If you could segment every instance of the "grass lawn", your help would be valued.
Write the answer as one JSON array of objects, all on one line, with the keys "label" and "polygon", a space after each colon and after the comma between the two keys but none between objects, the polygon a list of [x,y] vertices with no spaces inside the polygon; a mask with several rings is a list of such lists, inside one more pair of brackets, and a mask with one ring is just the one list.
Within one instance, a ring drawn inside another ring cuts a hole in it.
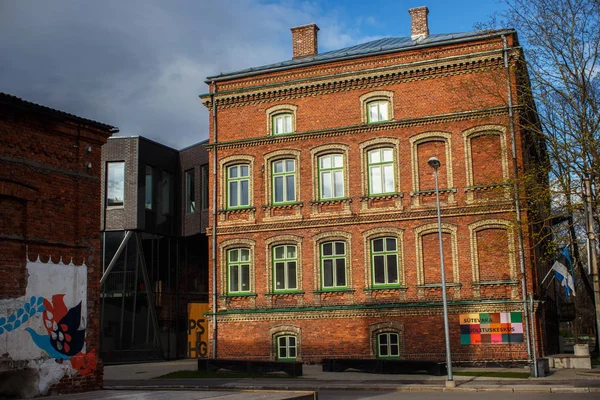
[{"label": "grass lawn", "polygon": [[454,372],[454,375],[461,376],[487,377],[492,378],[511,378],[526,379],[530,377],[530,373],[526,372],[502,371],[485,371],[460,371]]},{"label": "grass lawn", "polygon": [[227,378],[231,379],[248,378],[260,379],[263,378],[295,378],[283,373],[255,374],[231,372],[227,371],[223,372],[204,372],[189,370],[184,370],[170,373],[153,379],[191,379],[214,378]]}]

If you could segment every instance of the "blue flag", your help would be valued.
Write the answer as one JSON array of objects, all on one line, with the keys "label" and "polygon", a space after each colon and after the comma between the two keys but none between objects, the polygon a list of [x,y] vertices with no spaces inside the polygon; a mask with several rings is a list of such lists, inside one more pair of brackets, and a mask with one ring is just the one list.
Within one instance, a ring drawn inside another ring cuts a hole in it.
[{"label": "blue flag", "polygon": [[568,299],[570,293],[575,297],[574,277],[573,269],[572,260],[570,256],[568,246],[563,249],[560,255],[551,268],[554,272],[556,278],[561,284],[564,287],[566,299]]}]

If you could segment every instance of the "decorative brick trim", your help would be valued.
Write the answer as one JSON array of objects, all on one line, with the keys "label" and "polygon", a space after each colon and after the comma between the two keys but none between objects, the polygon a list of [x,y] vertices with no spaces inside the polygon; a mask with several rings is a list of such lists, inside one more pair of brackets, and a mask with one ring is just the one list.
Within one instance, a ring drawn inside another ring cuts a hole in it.
[{"label": "decorative brick trim", "polygon": [[[332,309],[321,310],[317,308],[313,310],[280,310],[268,312],[264,310],[255,310],[251,312],[243,310],[217,314],[218,323],[235,322],[281,321],[285,322],[303,320],[336,319],[371,318],[387,318],[409,316],[443,315],[443,307],[440,301],[437,305],[428,304],[422,307],[416,304],[398,304],[398,308],[391,304],[385,308],[370,309],[366,308],[357,308],[330,310]],[[523,302],[497,303],[478,302],[474,304],[458,305],[449,304],[449,312],[451,315],[484,312],[500,312],[523,311]]]},{"label": "decorative brick trim", "polygon": [[298,106],[291,104],[280,104],[269,108],[265,111],[266,115],[267,123],[267,136],[275,136],[272,124],[273,117],[278,114],[288,112],[292,114],[292,132],[290,133],[295,133],[297,130],[296,122],[297,110]]},{"label": "decorative brick trim", "polygon": [[[464,131],[463,132],[465,155],[466,179],[466,186],[473,188],[475,184],[473,179],[472,139],[480,136],[489,135],[494,135],[500,137],[502,175],[505,182],[509,179],[509,169],[508,152],[506,134],[506,127],[499,125],[484,125],[482,126],[474,127]],[[467,190],[467,203],[484,202],[490,201],[490,199],[480,200],[474,200],[474,190]],[[499,200],[510,200],[510,186],[505,186],[503,191],[505,196]],[[479,189],[494,188],[498,185],[486,185],[486,187],[477,187]],[[492,160],[494,163],[496,160]],[[498,182],[500,185],[502,182]]]},{"label": "decorative brick trim", "polygon": [[278,350],[277,339],[278,336],[287,335],[291,335],[296,337],[296,361],[302,361],[302,355],[301,351],[302,347],[302,329],[296,326],[292,325],[278,325],[270,328],[269,334],[271,339],[271,351],[270,356],[272,361],[278,360],[277,359]]},{"label": "decorative brick trim", "polygon": [[[236,106],[261,103],[271,101],[278,101],[310,96],[317,94],[340,92],[350,89],[376,88],[394,83],[439,78],[461,74],[491,70],[503,68],[502,50],[496,49],[484,53],[455,56],[451,56],[446,59],[429,60],[417,62],[408,62],[404,59],[402,64],[345,73],[335,73],[329,76],[321,76],[310,78],[308,85],[305,79],[298,75],[298,81],[288,80],[263,79],[263,86],[226,90],[227,84],[222,85],[222,91],[214,95],[217,104],[220,109]],[[207,95],[201,100],[207,108],[212,109],[211,97]]]},{"label": "decorative brick trim", "polygon": [[5,196],[12,197],[30,202],[34,202],[38,199],[39,195],[38,191],[34,188],[29,187],[19,183],[4,180],[0,180],[0,196]]},{"label": "decorative brick trim", "polygon": [[[350,134],[372,133],[375,135],[379,135],[381,131],[395,130],[401,128],[415,128],[427,125],[456,122],[474,119],[487,118],[495,116],[506,115],[507,111],[506,107],[494,107],[492,108],[433,116],[413,118],[373,124],[362,124],[336,128],[298,132],[294,134],[252,138],[214,144],[206,144],[205,146],[209,152],[214,148],[221,149],[230,149],[245,148],[269,144],[276,144],[327,137],[344,136]],[[520,106],[514,106],[516,110]]]},{"label": "decorative brick trim", "polygon": [[[445,189],[449,189],[454,187],[452,167],[453,163],[451,137],[451,133],[438,131],[434,131],[432,132],[424,132],[413,136],[409,138],[411,150],[411,162],[413,178],[413,193],[417,193],[421,191],[419,179],[418,150],[418,146],[423,143],[434,141],[442,141],[445,145],[446,169],[447,171],[446,176],[447,180]],[[421,206],[420,196],[413,196],[413,206]],[[455,203],[454,194],[453,192],[448,192],[448,203],[451,204]]]},{"label": "decorative brick trim", "polygon": [[[371,240],[383,237],[393,237],[397,239],[398,265],[398,276],[399,280],[398,284],[400,287],[404,287],[406,283],[405,279],[404,256],[404,230],[393,226],[384,226],[367,230],[362,233],[363,237],[364,249],[363,253],[364,257],[363,264],[364,262],[365,286],[367,288],[373,288],[372,275],[371,250]],[[366,296],[370,296],[369,292]]]},{"label": "decorative brick trim", "polygon": [[[438,231],[438,224],[436,223],[425,224],[414,229],[416,248],[417,274],[417,285],[421,286],[425,285],[424,272],[423,249],[422,238],[425,235],[439,232]],[[458,260],[457,225],[446,223],[442,223],[442,233],[449,233],[451,236],[451,248],[452,254],[450,255],[453,263],[453,277],[452,282],[455,284],[460,284],[460,273]],[[456,286],[454,289],[455,297],[459,290]],[[424,294],[424,289],[419,289],[420,294]]]},{"label": "decorative brick trim", "polygon": [[362,123],[368,123],[368,119],[367,104],[372,101],[383,100],[388,101],[388,111],[389,121],[394,120],[394,91],[377,90],[364,94],[359,97],[361,110],[361,119]]},{"label": "decorative brick trim", "polygon": [[[421,209],[399,212],[390,212],[354,215],[345,215],[325,216],[321,214],[316,218],[291,221],[282,221],[257,224],[253,222],[242,225],[231,226],[218,226],[218,235],[275,231],[285,231],[291,229],[336,227],[350,225],[407,221],[412,220],[418,220],[426,218],[435,218],[437,214],[434,208],[428,209]],[[453,217],[494,214],[499,213],[514,212],[514,205],[510,202],[503,203],[494,203],[441,209],[441,215],[444,217]]]},{"label": "decorative brick trim", "polygon": [[371,356],[376,357],[378,353],[377,344],[377,337],[380,333],[384,333],[388,332],[397,333],[399,337],[399,353],[400,358],[404,358],[405,354],[405,346],[404,327],[402,323],[398,321],[390,321],[386,322],[382,322],[376,323],[369,325],[369,337],[371,341]]},{"label": "decorative brick trim", "polygon": [[[511,221],[500,219],[486,219],[477,221],[468,225],[470,234],[470,242],[471,260],[472,272],[473,292],[474,298],[480,298],[480,284],[486,284],[480,280],[480,271],[478,253],[478,247],[477,232],[489,229],[500,229],[505,230],[507,235],[508,255],[510,280],[515,281],[518,279],[516,263],[516,253],[515,246],[514,227]],[[512,299],[517,298],[518,294],[515,287],[510,294]]]}]

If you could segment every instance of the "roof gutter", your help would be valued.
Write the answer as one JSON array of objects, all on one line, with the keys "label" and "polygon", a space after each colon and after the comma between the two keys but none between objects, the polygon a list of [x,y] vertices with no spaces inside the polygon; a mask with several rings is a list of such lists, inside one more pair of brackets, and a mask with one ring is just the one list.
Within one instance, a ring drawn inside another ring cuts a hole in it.
[{"label": "roof gutter", "polygon": [[502,37],[508,34],[517,32],[513,29],[494,32],[493,34],[489,34],[468,38],[453,39],[448,41],[422,44],[407,48],[385,50],[368,53],[340,57],[324,60],[317,60],[299,64],[275,67],[259,70],[240,73],[235,73],[228,75],[219,75],[208,77],[204,82],[208,84],[215,82],[219,82],[258,75],[268,73],[304,67],[354,59],[400,52],[438,46],[442,44],[445,45],[462,43],[495,37]]}]

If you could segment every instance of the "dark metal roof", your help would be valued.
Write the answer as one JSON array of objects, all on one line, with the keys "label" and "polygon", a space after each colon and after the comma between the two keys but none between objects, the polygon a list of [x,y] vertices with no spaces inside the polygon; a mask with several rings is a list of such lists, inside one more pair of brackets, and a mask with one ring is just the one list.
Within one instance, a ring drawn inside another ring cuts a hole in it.
[{"label": "dark metal roof", "polygon": [[69,119],[78,123],[82,123],[98,129],[105,130],[111,133],[115,133],[119,131],[117,127],[84,118],[62,111],[54,109],[24,100],[15,96],[1,92],[0,93],[0,102],[6,104],[16,107],[29,108],[37,112],[49,114]]},{"label": "dark metal roof", "polygon": [[514,32],[511,30],[497,30],[493,31],[477,31],[461,33],[441,34],[434,34],[422,39],[413,40],[409,37],[393,38],[384,38],[356,45],[341,49],[319,54],[256,67],[212,76],[207,78],[207,82],[213,80],[241,75],[243,76],[256,74],[270,70],[276,70],[300,67],[306,64],[310,64],[330,62],[347,58],[362,56],[366,56],[380,53],[409,50],[418,47],[425,47],[444,44],[450,42],[459,42],[473,40],[480,38],[492,36],[497,36],[503,33]]}]

